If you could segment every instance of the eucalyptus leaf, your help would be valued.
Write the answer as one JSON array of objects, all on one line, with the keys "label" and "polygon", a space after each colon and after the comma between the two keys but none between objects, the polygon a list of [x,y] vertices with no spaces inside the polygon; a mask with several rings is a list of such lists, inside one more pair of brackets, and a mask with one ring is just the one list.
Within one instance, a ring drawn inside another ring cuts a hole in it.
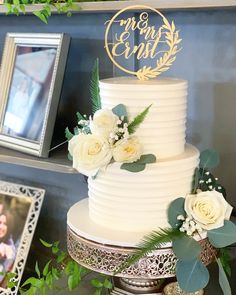
[{"label": "eucalyptus leaf", "polygon": [[217,167],[220,161],[219,155],[217,151],[208,149],[202,152],[201,151],[200,158],[200,162],[199,166],[205,169],[205,168],[209,168],[209,169]]},{"label": "eucalyptus leaf", "polygon": [[144,154],[146,155],[142,155],[139,160],[136,161],[136,163],[141,164],[146,164],[155,163],[156,161],[156,156],[152,154]]},{"label": "eucalyptus leaf", "polygon": [[185,218],[186,214],[184,209],[184,205],[185,199],[181,197],[176,199],[172,202],[170,204],[167,213],[168,217],[168,221],[170,225],[174,228],[178,227],[180,223],[181,222],[177,220],[177,216],[179,215],[183,215]]},{"label": "eucalyptus leaf", "polygon": [[188,261],[184,261],[178,260],[176,266],[176,275],[180,288],[186,292],[195,292],[206,287],[209,281],[209,273],[205,265],[198,259],[193,259],[195,260]]},{"label": "eucalyptus leaf", "polygon": [[120,168],[124,170],[126,170],[130,172],[139,172],[144,170],[146,166],[146,164],[134,162],[132,163],[123,163]]},{"label": "eucalyptus leaf", "polygon": [[201,247],[199,243],[191,237],[185,235],[185,236],[182,237],[175,240],[172,241],[173,251],[177,257],[179,259],[183,261],[189,261],[195,259],[197,259],[200,255],[201,251]]},{"label": "eucalyptus leaf", "polygon": [[224,222],[224,226],[219,228],[213,229],[208,231],[208,238],[210,242],[214,247],[218,248],[222,248],[230,245],[236,242],[236,225],[232,222],[228,220],[225,220]]},{"label": "eucalyptus leaf", "polygon": [[67,139],[68,140],[73,139],[71,138],[75,135],[71,133],[68,127],[65,129],[65,136]]},{"label": "eucalyptus leaf", "polygon": [[227,276],[225,272],[223,267],[219,258],[216,259],[219,269],[219,283],[223,292],[224,295],[230,295],[232,294],[231,291],[230,285],[228,281]]},{"label": "eucalyptus leaf", "polygon": [[125,105],[121,104],[119,104],[113,108],[112,111],[112,112],[120,118],[123,116],[124,116],[124,122],[127,122],[127,118],[128,116],[127,111]]}]

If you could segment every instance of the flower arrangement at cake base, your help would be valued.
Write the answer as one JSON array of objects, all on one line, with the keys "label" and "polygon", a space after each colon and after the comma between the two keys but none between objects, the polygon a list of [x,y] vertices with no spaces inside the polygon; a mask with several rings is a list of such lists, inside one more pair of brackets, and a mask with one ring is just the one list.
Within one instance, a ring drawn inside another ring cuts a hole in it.
[{"label": "flower arrangement at cake base", "polygon": [[176,276],[179,287],[185,292],[196,292],[206,287],[209,281],[209,272],[207,268],[203,263],[200,256],[202,250],[198,241],[207,237],[211,245],[218,250],[215,258],[219,271],[219,283],[224,295],[231,295],[231,289],[227,277],[231,272],[229,263],[230,257],[226,247],[236,242],[236,226],[233,222],[229,220],[233,208],[225,199],[225,190],[222,186],[209,170],[216,167],[219,162],[219,157],[216,151],[212,150],[207,150],[201,153],[199,168],[196,168],[193,183],[192,193],[175,200],[170,204],[167,212],[170,228],[160,229],[147,235],[137,247],[138,249],[130,257],[119,269],[116,274],[128,267],[152,251],[162,247],[167,243],[172,243],[173,251],[177,258],[176,266],[174,271]]}]

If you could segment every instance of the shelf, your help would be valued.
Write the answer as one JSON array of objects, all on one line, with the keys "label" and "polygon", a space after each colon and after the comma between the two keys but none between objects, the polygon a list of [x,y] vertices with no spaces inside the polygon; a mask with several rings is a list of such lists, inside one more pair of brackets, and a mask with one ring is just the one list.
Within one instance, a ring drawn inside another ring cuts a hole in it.
[{"label": "shelf", "polygon": [[14,164],[17,165],[33,168],[56,172],[67,173],[79,173],[74,169],[72,167],[72,162],[67,159],[67,152],[65,148],[59,148],[54,151],[50,153],[50,157],[48,158],[40,158],[12,150],[6,148],[0,147],[0,163]]},{"label": "shelf", "polygon": [[[236,0],[157,0],[132,0],[128,1],[117,1],[95,2],[80,2],[79,4],[81,8],[80,12],[103,12],[116,11],[124,8],[131,5],[144,5],[152,7],[159,9],[180,9],[215,8],[225,8],[236,7]],[[25,8],[27,13],[31,13],[34,11],[38,11],[42,8],[42,4],[36,4],[34,5],[29,5]],[[4,5],[0,5],[0,13],[5,13],[6,9]]]}]

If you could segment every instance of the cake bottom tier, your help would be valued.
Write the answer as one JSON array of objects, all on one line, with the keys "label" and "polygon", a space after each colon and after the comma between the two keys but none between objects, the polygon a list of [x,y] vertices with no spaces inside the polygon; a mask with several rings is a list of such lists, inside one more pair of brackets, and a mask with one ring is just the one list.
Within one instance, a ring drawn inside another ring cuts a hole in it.
[{"label": "cake bottom tier", "polygon": [[194,147],[190,145],[186,145],[185,152],[178,156],[170,159],[157,161],[156,163],[147,165],[144,171],[133,173],[125,170],[121,170],[119,162],[108,165],[106,169],[100,171],[96,179],[89,179],[89,213],[90,217],[95,223],[108,228],[116,230],[141,232],[148,232],[159,228],[169,227],[167,216],[167,209],[171,201],[179,197],[184,197],[191,192],[192,182],[195,168],[198,166],[199,158],[199,151]]}]

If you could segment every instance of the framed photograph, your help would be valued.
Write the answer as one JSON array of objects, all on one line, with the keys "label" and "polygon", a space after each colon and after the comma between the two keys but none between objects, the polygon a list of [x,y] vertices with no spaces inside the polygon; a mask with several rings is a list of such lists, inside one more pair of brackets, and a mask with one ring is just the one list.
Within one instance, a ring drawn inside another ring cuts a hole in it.
[{"label": "framed photograph", "polygon": [[40,157],[47,157],[50,149],[51,140],[54,127],[61,90],[69,46],[70,39],[68,35],[64,34],[14,33],[8,33],[6,37],[2,60],[0,76],[0,145]]},{"label": "framed photograph", "polygon": [[[16,295],[24,269],[27,257],[39,215],[45,192],[43,189],[36,188],[7,182],[0,181],[0,294],[8,295]],[[7,273],[15,273],[15,283],[13,288],[7,288]]]}]

